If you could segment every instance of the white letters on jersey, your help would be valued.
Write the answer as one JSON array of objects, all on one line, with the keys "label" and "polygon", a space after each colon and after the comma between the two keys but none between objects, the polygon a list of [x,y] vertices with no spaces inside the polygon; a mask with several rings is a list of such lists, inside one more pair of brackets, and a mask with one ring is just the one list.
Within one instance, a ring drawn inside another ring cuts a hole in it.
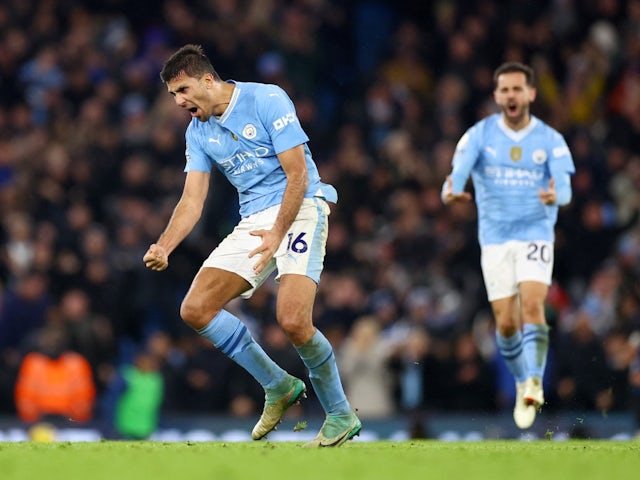
[{"label": "white letters on jersey", "polygon": [[291,112],[273,122],[273,125],[276,130],[279,130],[283,128],[287,125],[296,121],[296,117],[294,113],[292,112]]}]

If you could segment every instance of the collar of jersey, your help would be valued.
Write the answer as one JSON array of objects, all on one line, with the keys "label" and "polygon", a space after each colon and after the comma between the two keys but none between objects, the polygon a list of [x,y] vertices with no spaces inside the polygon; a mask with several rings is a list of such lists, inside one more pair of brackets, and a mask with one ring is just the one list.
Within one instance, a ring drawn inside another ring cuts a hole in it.
[{"label": "collar of jersey", "polygon": [[519,141],[530,133],[537,125],[538,121],[536,117],[532,115],[529,123],[524,129],[516,131],[508,127],[505,122],[502,116],[499,117],[498,122],[498,126],[508,137],[514,141]]},{"label": "collar of jersey", "polygon": [[236,104],[241,91],[240,87],[235,81],[231,80],[227,80],[227,83],[232,83],[236,85],[234,89],[228,106],[222,115],[220,116],[218,121],[221,123],[224,123],[231,113],[234,108]]}]

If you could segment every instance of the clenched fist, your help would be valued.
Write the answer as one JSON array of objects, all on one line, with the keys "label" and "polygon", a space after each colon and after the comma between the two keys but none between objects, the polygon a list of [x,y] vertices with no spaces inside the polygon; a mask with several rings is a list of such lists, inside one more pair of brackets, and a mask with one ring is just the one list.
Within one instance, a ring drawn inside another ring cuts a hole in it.
[{"label": "clenched fist", "polygon": [[161,246],[156,244],[152,244],[146,253],[143,258],[146,267],[150,268],[155,271],[162,271],[166,269],[169,264],[168,259],[168,255],[165,249]]}]

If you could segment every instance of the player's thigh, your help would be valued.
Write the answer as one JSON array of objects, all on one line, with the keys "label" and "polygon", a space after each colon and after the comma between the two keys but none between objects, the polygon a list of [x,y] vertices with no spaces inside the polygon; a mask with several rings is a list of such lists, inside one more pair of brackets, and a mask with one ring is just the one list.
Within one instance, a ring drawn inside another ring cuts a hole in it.
[{"label": "player's thigh", "polygon": [[232,299],[240,295],[252,287],[244,278],[232,272],[216,268],[202,267],[196,275],[182,303],[181,310],[181,317],[192,327],[198,329],[203,327]]},{"label": "player's thigh", "polygon": [[202,267],[195,276],[186,297],[192,297],[195,299],[201,299],[200,302],[204,302],[204,299],[210,299],[207,303],[223,306],[231,300],[235,298],[251,287],[249,283],[242,277],[232,272],[216,268]]},{"label": "player's thigh", "polygon": [[271,229],[277,215],[277,207],[272,207],[242,220],[228,236],[224,238],[203,263],[202,267],[223,270],[245,280],[250,286],[239,295],[248,299],[253,293],[269,276],[275,269],[275,259],[271,261],[258,275],[253,268],[258,258],[249,258],[249,253],[262,243],[261,237],[249,234],[252,230]]},{"label": "player's thigh", "polygon": [[293,274],[281,275],[277,298],[276,315],[278,322],[291,340],[296,346],[303,344],[310,339],[314,332],[312,316],[317,290],[317,285],[315,281],[305,275]]},{"label": "player's thigh", "polygon": [[520,300],[522,305],[521,307],[524,319],[529,323],[544,323],[544,304],[549,288],[547,284],[539,281],[524,281],[520,283]]},{"label": "player's thigh", "polygon": [[554,258],[553,243],[546,241],[530,241],[526,242],[518,242],[516,246],[515,262],[516,274],[516,279],[519,285],[525,282],[538,282],[547,285],[551,285],[552,274],[554,263]]},{"label": "player's thigh", "polygon": [[278,290],[276,311],[278,319],[298,319],[297,322],[310,322],[312,318],[312,313],[317,291],[317,284],[310,278],[302,275],[292,274],[282,276]]},{"label": "player's thigh", "polygon": [[482,271],[488,298],[490,302],[501,299],[512,297],[518,293],[518,288],[515,267],[513,245],[512,241],[502,244],[493,244],[482,247],[481,254],[481,267]]},{"label": "player's thigh", "polygon": [[491,301],[491,306],[498,331],[505,336],[510,336],[515,333],[516,329],[520,327],[520,318],[518,296],[513,294],[512,296],[498,299]]},{"label": "player's thigh", "polygon": [[328,223],[329,207],[324,200],[318,198],[304,199],[299,212],[286,235],[282,243],[274,256],[278,273],[276,278],[279,282],[281,277],[289,274],[302,275],[311,278],[315,283],[319,283],[326,251],[326,245],[328,233]]}]

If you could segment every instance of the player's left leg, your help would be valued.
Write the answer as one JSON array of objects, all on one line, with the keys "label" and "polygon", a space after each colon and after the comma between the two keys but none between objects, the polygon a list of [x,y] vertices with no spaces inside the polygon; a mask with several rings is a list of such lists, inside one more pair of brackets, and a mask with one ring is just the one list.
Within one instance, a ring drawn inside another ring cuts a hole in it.
[{"label": "player's left leg", "polygon": [[312,317],[313,307],[322,270],[328,231],[328,216],[330,212],[328,204],[320,198],[304,199],[296,218],[290,228],[286,238],[274,256],[277,266],[278,274],[276,278],[280,283],[276,310],[277,320],[296,349],[309,372],[309,377],[318,398],[326,414],[326,419],[319,434],[309,446],[338,446],[359,433],[361,428],[361,424],[346,398],[339,374],[332,346],[323,334],[313,326]]},{"label": "player's left leg", "polygon": [[361,423],[353,411],[346,397],[339,374],[333,349],[326,337],[312,325],[312,312],[317,286],[313,280],[303,275],[289,274],[281,277],[277,306],[277,315],[278,321],[298,352],[309,373],[309,377],[321,405],[326,413],[326,419],[317,437],[306,446],[338,446],[360,433]]},{"label": "player's left leg", "polygon": [[520,285],[521,306],[523,322],[523,350],[527,371],[527,378],[524,396],[525,402],[533,405],[538,409],[544,404],[543,381],[549,346],[549,328],[546,323],[544,311],[544,303],[549,288],[545,283],[534,281],[523,281]]}]

